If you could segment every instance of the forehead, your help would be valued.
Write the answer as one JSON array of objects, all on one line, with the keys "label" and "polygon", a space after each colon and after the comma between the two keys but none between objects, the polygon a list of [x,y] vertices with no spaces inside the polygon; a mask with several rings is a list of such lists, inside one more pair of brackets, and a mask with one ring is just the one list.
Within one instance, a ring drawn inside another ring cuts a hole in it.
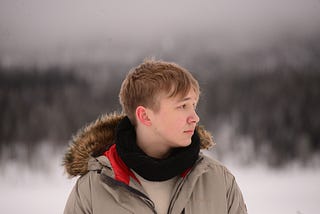
[{"label": "forehead", "polygon": [[169,95],[165,93],[162,93],[158,96],[158,100],[161,104],[161,102],[169,102],[176,103],[186,101],[190,101],[195,102],[197,103],[199,99],[199,94],[194,91],[196,90],[190,89],[188,93],[186,94],[181,94],[181,93],[174,96],[169,96]]}]

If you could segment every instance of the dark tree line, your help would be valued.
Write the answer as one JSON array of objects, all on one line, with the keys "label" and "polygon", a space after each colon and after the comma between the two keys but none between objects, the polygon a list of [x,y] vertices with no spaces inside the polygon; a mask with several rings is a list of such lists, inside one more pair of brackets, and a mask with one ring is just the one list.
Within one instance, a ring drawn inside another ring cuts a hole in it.
[{"label": "dark tree line", "polygon": [[0,149],[4,147],[9,147],[13,144],[22,144],[32,150],[32,148],[41,142],[48,140],[64,146],[71,137],[74,132],[84,124],[92,120],[104,111],[115,107],[111,99],[108,99],[110,91],[103,92],[100,97],[94,96],[91,84],[83,78],[81,78],[71,70],[66,70],[59,68],[52,68],[44,70],[19,68],[12,69],[1,69],[0,74]]},{"label": "dark tree line", "polygon": [[320,149],[320,72],[311,68],[307,70],[294,71],[283,68],[279,68],[279,70],[268,72],[226,75],[221,75],[214,79],[208,86],[207,91],[210,93],[206,108],[211,112],[210,118],[217,118],[212,120],[213,126],[217,128],[221,121],[230,121],[235,128],[236,134],[252,137],[254,142],[254,151],[256,156],[262,155],[263,149],[268,148],[269,151],[267,159],[269,164],[277,166],[292,160],[297,159],[303,161],[307,161],[310,155],[317,153]]},{"label": "dark tree line", "polygon": [[[307,160],[310,155],[320,151],[320,72],[316,68],[306,67],[295,70],[280,67],[275,70],[263,72],[259,71],[240,73],[234,72],[221,72],[214,75],[209,79],[201,79],[201,73],[196,74],[203,86],[204,98],[200,107],[201,120],[202,124],[210,124],[209,128],[215,130],[223,121],[228,121],[232,124],[238,135],[249,136],[254,139],[254,151],[258,157],[262,152],[262,148],[266,147],[270,149],[269,163],[273,165],[280,165],[294,159]],[[96,119],[100,114],[121,109],[118,103],[118,92],[123,76],[115,76],[106,80],[102,86],[96,87],[95,83],[80,75],[75,71],[56,67],[43,70],[27,68],[14,68],[8,69],[0,68],[0,149],[15,144],[24,143],[31,149],[39,143],[46,140],[65,146],[72,135],[85,124]]]}]

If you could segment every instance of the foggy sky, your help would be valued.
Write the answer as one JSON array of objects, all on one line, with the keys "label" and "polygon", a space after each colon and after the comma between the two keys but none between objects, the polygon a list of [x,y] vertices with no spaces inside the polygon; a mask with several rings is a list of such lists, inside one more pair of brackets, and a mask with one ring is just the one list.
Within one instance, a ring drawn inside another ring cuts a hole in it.
[{"label": "foggy sky", "polygon": [[36,64],[43,65],[53,63],[70,64],[86,60],[97,62],[118,60],[122,58],[130,60],[140,55],[158,55],[179,53],[179,48],[184,52],[180,54],[216,53],[221,54],[238,53],[252,49],[262,49],[281,40],[290,39],[307,39],[320,34],[320,0],[201,0],[197,1],[191,0],[162,1],[144,0],[45,0],[0,0],[0,63],[4,65],[29,64]]}]

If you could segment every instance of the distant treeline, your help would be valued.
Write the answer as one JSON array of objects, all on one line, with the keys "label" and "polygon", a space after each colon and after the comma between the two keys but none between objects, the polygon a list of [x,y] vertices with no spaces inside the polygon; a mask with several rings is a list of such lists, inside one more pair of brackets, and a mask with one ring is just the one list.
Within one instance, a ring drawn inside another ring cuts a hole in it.
[{"label": "distant treeline", "polygon": [[96,95],[91,84],[85,79],[80,77],[73,70],[64,70],[60,68],[50,68],[45,70],[18,68],[14,69],[1,69],[0,74],[0,145],[9,145],[13,143],[21,143],[26,144],[31,147],[43,141],[48,140],[64,145],[78,129],[86,123],[94,119],[104,112],[115,110],[117,98],[113,94],[112,88]]},{"label": "distant treeline", "polygon": [[[256,73],[241,75],[222,75],[212,81],[206,90],[209,96],[206,107],[213,124],[213,129],[218,128],[221,121],[227,121],[234,127],[237,134],[243,136],[248,136],[253,139],[255,156],[258,157],[263,154],[268,156],[267,159],[269,164],[277,166],[292,160],[298,159],[304,162],[308,161],[311,155],[318,153],[320,149],[320,72],[315,70],[303,71],[290,71],[292,72],[278,70],[274,72]],[[264,153],[267,147],[268,153]]]},{"label": "distant treeline", "polygon": [[[302,68],[294,71],[283,69],[265,72],[256,71],[243,73],[227,72],[221,72],[208,79],[201,79],[201,74],[196,75],[201,81],[204,100],[199,109],[202,116],[201,122],[213,129],[217,128],[223,122],[228,122],[232,124],[238,135],[249,136],[254,140],[254,151],[258,157],[262,152],[263,148],[268,147],[270,151],[270,164],[280,165],[294,159],[307,159],[311,155],[320,151],[320,70],[309,68]],[[100,115],[112,111],[119,110],[118,97],[118,91],[123,77],[114,77],[106,80],[104,85],[97,88],[94,82],[87,80],[84,75],[79,75],[76,71],[63,69],[58,67],[41,69],[22,68],[0,68],[0,149],[9,145],[23,143],[32,148],[40,142],[48,140],[65,146],[73,133],[87,123],[95,119]]]}]

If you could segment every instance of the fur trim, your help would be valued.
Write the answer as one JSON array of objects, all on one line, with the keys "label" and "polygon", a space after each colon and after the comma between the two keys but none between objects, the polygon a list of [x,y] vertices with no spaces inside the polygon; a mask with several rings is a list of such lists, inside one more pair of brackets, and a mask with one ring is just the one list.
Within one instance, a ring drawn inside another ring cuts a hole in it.
[{"label": "fur trim", "polygon": [[98,153],[103,150],[105,151],[108,147],[114,143],[115,135],[115,130],[119,121],[125,116],[114,113],[102,116],[79,131],[72,139],[68,149],[64,156],[63,163],[66,171],[71,177],[86,174],[88,170],[87,167],[90,156]]},{"label": "fur trim", "polygon": [[196,129],[197,133],[198,132],[200,139],[200,149],[209,149],[215,146],[216,145],[210,132],[206,130],[205,130],[203,126],[197,126]]},{"label": "fur trim", "polygon": [[[108,114],[102,116],[79,131],[72,139],[63,159],[63,165],[68,175],[71,177],[87,174],[88,170],[88,161],[91,156],[96,156],[100,155],[104,153],[108,147],[114,144],[115,136],[115,130],[120,120],[124,118],[125,115],[121,114],[114,113]],[[196,129],[199,135],[201,143],[200,148],[203,149],[208,149],[215,144],[214,143],[211,134],[202,127],[198,125]]]}]

